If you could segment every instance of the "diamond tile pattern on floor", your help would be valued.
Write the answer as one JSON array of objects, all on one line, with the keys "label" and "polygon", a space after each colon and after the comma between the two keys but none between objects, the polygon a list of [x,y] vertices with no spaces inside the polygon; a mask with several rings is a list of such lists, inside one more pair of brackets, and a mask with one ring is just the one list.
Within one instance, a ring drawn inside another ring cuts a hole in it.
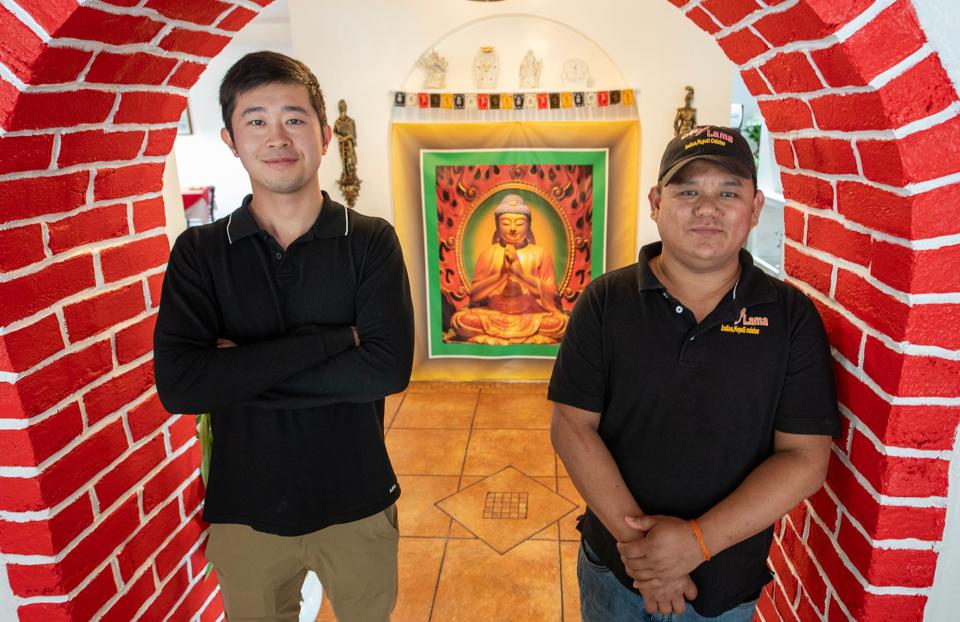
[{"label": "diamond tile pattern on floor", "polygon": [[[577,508],[576,504],[556,493],[542,484],[512,467],[507,467],[487,477],[440,501],[436,505],[451,516],[497,552],[503,554],[541,530]],[[526,494],[526,518],[484,518],[484,512],[487,507],[488,493],[502,493],[507,490],[515,495]]]}]

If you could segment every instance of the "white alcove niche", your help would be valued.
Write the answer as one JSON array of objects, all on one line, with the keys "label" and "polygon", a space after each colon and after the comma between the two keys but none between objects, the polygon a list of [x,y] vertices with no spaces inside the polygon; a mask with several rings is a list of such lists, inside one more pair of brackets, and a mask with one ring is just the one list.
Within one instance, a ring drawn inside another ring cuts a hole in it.
[{"label": "white alcove niche", "polygon": [[[425,49],[424,54],[435,50],[448,61],[445,92],[520,92],[519,68],[528,48],[543,62],[539,85],[535,91],[570,91],[574,89],[563,84],[561,77],[563,63],[569,59],[578,58],[587,62],[593,81],[588,90],[624,89],[629,87],[623,75],[607,53],[592,40],[570,26],[545,17],[525,14],[507,14],[483,18],[469,22],[447,33]],[[499,58],[500,70],[496,88],[479,90],[474,86],[473,75],[474,60],[480,48],[489,46],[494,48]],[[398,89],[409,92],[423,91],[424,71],[416,65],[420,57],[412,59],[408,74]]]}]

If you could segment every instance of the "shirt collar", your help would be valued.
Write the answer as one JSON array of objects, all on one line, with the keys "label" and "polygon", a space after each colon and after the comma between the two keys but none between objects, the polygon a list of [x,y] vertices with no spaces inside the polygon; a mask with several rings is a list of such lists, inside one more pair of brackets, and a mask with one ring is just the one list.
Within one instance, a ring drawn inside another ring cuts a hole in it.
[{"label": "shirt collar", "polygon": [[[741,268],[741,277],[732,292],[732,300],[743,305],[749,305],[768,302],[776,300],[776,290],[770,282],[771,277],[755,266],[752,256],[746,249],[740,249],[738,258]],[[639,254],[637,275],[639,292],[643,292],[647,290],[661,290],[665,289],[649,266],[649,261],[662,253],[662,242],[657,241],[643,246]]]},{"label": "shirt collar", "polygon": [[[332,200],[326,191],[322,191],[323,203],[320,213],[308,232],[316,238],[328,238],[345,236],[349,234],[349,219],[348,208]],[[226,228],[228,241],[231,245],[238,240],[262,231],[255,219],[250,208],[253,195],[247,195],[243,200],[240,207],[229,215]]]}]

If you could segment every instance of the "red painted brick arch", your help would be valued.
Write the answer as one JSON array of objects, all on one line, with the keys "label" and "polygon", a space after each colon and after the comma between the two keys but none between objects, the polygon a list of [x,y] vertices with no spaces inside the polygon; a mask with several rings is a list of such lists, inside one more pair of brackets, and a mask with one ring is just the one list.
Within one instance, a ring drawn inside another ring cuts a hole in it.
[{"label": "red painted brick arch", "polygon": [[[204,621],[222,613],[213,579],[203,579],[196,452],[191,419],[166,416],[152,386],[150,339],[168,247],[163,228],[162,171],[189,88],[233,34],[256,14],[249,0],[105,0],[92,6],[72,0],[19,0],[0,6],[0,451],[0,546],[21,620],[152,619],[185,619],[202,610]],[[938,558],[931,546],[942,538],[948,464],[937,452],[951,449],[959,419],[960,332],[958,187],[945,182],[960,166],[958,96],[922,32],[910,1],[810,0],[669,0],[717,41],[741,70],[773,133],[787,200],[785,265],[790,278],[817,299],[831,334],[846,425],[837,445],[827,487],[783,520],[770,558],[779,577],[763,597],[759,613],[765,620],[786,619],[916,619],[921,616]]]}]

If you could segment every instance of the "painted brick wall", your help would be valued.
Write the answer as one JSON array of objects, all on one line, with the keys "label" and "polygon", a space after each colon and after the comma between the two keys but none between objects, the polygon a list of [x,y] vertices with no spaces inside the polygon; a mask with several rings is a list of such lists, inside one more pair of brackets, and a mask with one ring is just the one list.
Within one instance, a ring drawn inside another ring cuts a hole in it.
[{"label": "painted brick wall", "polygon": [[773,136],[785,194],[785,264],[789,280],[805,290],[818,304],[834,347],[844,433],[835,445],[826,487],[780,522],[770,560],[778,577],[762,598],[758,616],[762,620],[921,620],[937,564],[936,544],[942,539],[951,452],[960,418],[960,227],[956,173],[960,169],[958,95],[925,37],[910,1],[826,0],[777,1],[735,0],[670,0],[713,37],[739,66],[746,84],[756,96]]},{"label": "painted brick wall", "polygon": [[[188,89],[208,62],[267,0],[48,0],[4,0],[0,7],[0,543],[21,620],[220,619],[223,611],[213,579],[204,579],[197,456],[191,417],[170,417],[161,409],[152,385],[150,337],[166,257],[160,177]],[[712,36],[740,68],[773,133],[787,199],[785,261],[789,278],[818,302],[834,347],[845,433],[836,444],[826,487],[780,522],[770,559],[778,577],[763,596],[757,617],[763,620],[919,620],[932,582],[944,523],[949,453],[960,419],[960,247],[959,188],[951,182],[960,168],[960,108],[955,91],[924,36],[909,0],[669,0]]]},{"label": "painted brick wall", "polygon": [[199,454],[192,417],[169,416],[160,406],[153,383],[151,346],[160,286],[169,252],[161,193],[164,165],[188,91],[207,63],[260,8],[258,3],[179,0],[111,0],[104,2],[65,0],[20,0],[0,3],[0,547],[20,621],[222,620],[223,612],[214,576],[204,579],[202,492],[196,469]]}]

